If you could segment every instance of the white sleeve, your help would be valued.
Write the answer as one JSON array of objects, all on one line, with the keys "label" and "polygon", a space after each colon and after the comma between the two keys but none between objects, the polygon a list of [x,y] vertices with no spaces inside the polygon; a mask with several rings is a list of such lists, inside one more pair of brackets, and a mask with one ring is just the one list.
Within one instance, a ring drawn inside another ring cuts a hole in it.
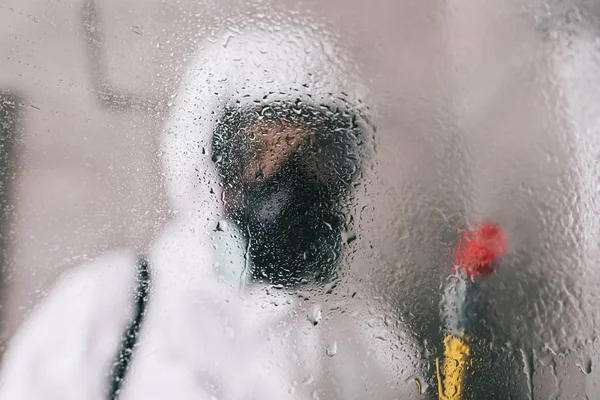
[{"label": "white sleeve", "polygon": [[132,315],[134,303],[133,298],[136,285],[136,259],[132,252],[121,251],[110,253],[96,261],[74,268],[61,276],[51,291],[11,340],[0,371],[0,400],[58,399],[63,400],[102,399],[105,395],[113,360],[118,350],[122,335]]}]

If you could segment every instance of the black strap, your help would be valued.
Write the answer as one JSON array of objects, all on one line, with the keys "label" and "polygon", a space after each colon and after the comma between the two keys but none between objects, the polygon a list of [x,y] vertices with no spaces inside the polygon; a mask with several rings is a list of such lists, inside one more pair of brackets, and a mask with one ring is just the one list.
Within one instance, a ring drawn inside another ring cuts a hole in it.
[{"label": "black strap", "polygon": [[142,322],[146,311],[149,294],[150,281],[150,277],[147,259],[143,255],[138,260],[137,279],[137,288],[135,298],[135,308],[133,318],[123,335],[119,351],[116,358],[111,372],[108,399],[111,400],[117,400],[120,394],[123,383],[133,354],[134,348],[138,339]]}]

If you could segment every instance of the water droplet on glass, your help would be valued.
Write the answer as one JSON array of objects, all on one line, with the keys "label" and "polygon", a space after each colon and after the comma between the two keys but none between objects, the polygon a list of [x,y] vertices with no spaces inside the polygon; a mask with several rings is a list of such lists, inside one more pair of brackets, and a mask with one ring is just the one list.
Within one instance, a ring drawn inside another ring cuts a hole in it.
[{"label": "water droplet on glass", "polygon": [[346,231],[342,231],[341,234],[342,240],[344,244],[349,245],[358,238],[354,232]]},{"label": "water droplet on glass", "polygon": [[422,376],[418,375],[411,375],[411,376],[407,378],[405,382],[409,382],[412,381],[416,384],[417,388],[417,392],[421,395],[426,393],[429,387],[429,385],[426,380]]},{"label": "water droplet on glass", "polygon": [[225,221],[218,221],[215,230],[217,232],[225,232],[227,229],[227,222]]},{"label": "water droplet on glass", "polygon": [[533,376],[534,364],[533,355],[529,350],[529,352],[524,349],[520,349],[522,357],[523,365],[523,372],[524,372],[529,393],[532,394],[534,389],[533,386]]},{"label": "water droplet on glass", "polygon": [[308,375],[302,382],[303,385],[309,385],[313,383],[314,381],[314,377],[312,375]]},{"label": "water droplet on glass", "polygon": [[255,177],[258,181],[262,181],[264,178],[264,173],[262,169],[260,169],[256,172]]},{"label": "water droplet on glass", "polygon": [[423,340],[422,349],[423,347],[422,358],[424,359],[428,359],[430,358],[432,354],[429,349],[429,345],[427,339],[425,339]]},{"label": "water droplet on glass", "polygon": [[311,322],[313,326],[315,326],[319,323],[322,318],[322,313],[321,306],[317,304],[312,307],[309,311],[307,316],[309,321]]},{"label": "water droplet on glass", "polygon": [[326,354],[330,357],[332,357],[337,354],[337,342],[335,341],[328,346],[326,350]]},{"label": "water droplet on glass", "polygon": [[592,370],[592,360],[590,356],[588,355],[584,355],[581,360],[577,365],[582,372],[587,375],[591,374]]},{"label": "water droplet on glass", "polygon": [[424,394],[424,388],[421,382],[418,378],[415,378],[415,382],[417,386],[418,394]]}]

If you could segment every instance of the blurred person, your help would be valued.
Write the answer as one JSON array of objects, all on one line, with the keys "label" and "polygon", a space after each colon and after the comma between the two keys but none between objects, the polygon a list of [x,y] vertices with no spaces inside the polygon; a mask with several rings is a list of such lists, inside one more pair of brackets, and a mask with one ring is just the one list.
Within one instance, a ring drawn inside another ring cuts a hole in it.
[{"label": "blurred person", "polygon": [[[409,354],[412,343],[394,330],[373,323],[368,304],[355,295],[360,283],[342,266],[353,261],[348,254],[360,201],[353,196],[372,154],[373,129],[367,93],[348,57],[327,37],[308,28],[272,32],[254,30],[203,42],[186,73],[163,135],[164,167],[170,198],[177,215],[143,256],[131,250],[118,250],[66,273],[13,339],[5,357],[0,378],[0,399],[255,399],[318,398],[326,399],[407,398],[418,393],[413,380],[405,379],[417,369]],[[318,303],[319,293],[328,293],[329,304]]]}]

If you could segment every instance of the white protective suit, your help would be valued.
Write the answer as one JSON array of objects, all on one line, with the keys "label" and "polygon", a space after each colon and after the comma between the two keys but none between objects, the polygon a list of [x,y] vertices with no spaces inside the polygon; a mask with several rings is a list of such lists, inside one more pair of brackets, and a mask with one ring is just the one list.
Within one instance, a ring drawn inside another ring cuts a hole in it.
[{"label": "white protective suit", "polygon": [[[227,104],[251,105],[298,98],[309,104],[332,104],[365,113],[366,91],[360,84],[348,58],[327,39],[308,30],[287,30],[265,33],[249,31],[203,42],[189,67],[164,132],[165,169],[171,201],[178,215],[155,241],[147,255],[151,279],[150,293],[135,349],[119,399],[409,399],[417,396],[415,359],[410,359],[408,339],[401,341],[395,330],[373,322],[375,313],[360,296],[352,300],[351,277],[344,278],[330,296],[336,300],[322,306],[320,322],[318,295],[305,297],[264,284],[244,283],[246,243],[232,223],[224,224],[219,178],[211,158],[211,141],[216,121]],[[136,281],[136,254],[132,251],[117,251],[67,272],[13,339],[4,360],[0,384],[0,400],[54,399],[73,400],[106,398],[112,367],[124,332],[133,316]]]}]

